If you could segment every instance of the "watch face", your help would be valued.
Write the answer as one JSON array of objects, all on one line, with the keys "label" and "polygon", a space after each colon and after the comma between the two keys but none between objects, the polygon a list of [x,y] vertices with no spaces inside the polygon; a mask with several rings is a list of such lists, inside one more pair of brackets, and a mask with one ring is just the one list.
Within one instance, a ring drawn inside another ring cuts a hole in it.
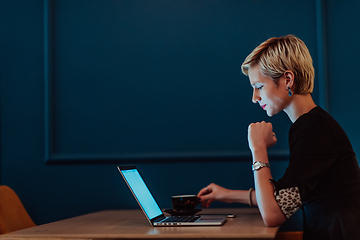
[{"label": "watch face", "polygon": [[258,170],[263,167],[270,167],[270,164],[266,163],[258,162],[256,162],[252,165],[253,171]]},{"label": "watch face", "polygon": [[261,166],[260,162],[257,162],[253,164],[253,168],[254,170],[258,170]]}]

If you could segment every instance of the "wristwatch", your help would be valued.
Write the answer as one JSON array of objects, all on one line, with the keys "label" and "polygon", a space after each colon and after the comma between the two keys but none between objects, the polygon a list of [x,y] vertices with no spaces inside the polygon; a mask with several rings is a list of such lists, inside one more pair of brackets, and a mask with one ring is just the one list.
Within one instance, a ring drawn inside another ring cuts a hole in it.
[{"label": "wristwatch", "polygon": [[257,161],[253,163],[252,168],[253,171],[256,171],[264,167],[270,167],[270,165],[271,164],[267,163]]}]

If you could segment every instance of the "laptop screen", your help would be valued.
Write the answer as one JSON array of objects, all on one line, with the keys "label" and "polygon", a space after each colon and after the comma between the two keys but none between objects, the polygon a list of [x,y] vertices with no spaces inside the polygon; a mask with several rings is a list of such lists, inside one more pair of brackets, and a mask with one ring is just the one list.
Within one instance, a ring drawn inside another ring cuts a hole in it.
[{"label": "laptop screen", "polygon": [[133,168],[129,169],[120,169],[120,170],[124,177],[132,192],[141,206],[143,210],[149,219],[152,219],[162,214],[162,212],[152,195],[149,190],[136,168]]}]

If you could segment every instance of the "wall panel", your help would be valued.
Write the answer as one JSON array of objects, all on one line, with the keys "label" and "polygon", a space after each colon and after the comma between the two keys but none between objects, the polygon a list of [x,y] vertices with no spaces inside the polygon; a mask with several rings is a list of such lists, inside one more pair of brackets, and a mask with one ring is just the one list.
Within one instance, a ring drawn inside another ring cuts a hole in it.
[{"label": "wall panel", "polygon": [[[304,5],[292,0],[293,7],[302,10],[290,19],[286,19],[280,14],[265,10],[271,8],[283,9],[281,2],[273,3],[261,0],[262,8],[258,8],[259,2],[226,1],[138,1],[131,3],[124,1],[68,1],[57,1],[45,0],[45,64],[45,132],[46,136],[45,157],[48,162],[127,161],[160,161],[197,159],[202,160],[243,160],[249,158],[246,135],[247,125],[252,122],[267,119],[266,114],[251,102],[251,88],[246,77],[241,74],[240,65],[247,54],[262,41],[270,37],[291,33],[303,37],[311,50],[316,51],[316,33],[313,24],[315,17],[315,4],[310,1]],[[288,152],[286,138],[290,120],[283,114],[272,119],[279,142],[270,152],[273,157],[286,157]]]}]

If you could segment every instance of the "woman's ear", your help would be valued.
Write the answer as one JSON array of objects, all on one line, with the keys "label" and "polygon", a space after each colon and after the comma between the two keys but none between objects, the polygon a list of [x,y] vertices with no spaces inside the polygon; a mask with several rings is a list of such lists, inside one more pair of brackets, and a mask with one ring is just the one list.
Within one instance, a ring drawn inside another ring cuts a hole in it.
[{"label": "woman's ear", "polygon": [[285,79],[285,83],[286,87],[292,88],[294,84],[294,73],[292,71],[288,70],[286,71],[285,71],[284,75]]}]

